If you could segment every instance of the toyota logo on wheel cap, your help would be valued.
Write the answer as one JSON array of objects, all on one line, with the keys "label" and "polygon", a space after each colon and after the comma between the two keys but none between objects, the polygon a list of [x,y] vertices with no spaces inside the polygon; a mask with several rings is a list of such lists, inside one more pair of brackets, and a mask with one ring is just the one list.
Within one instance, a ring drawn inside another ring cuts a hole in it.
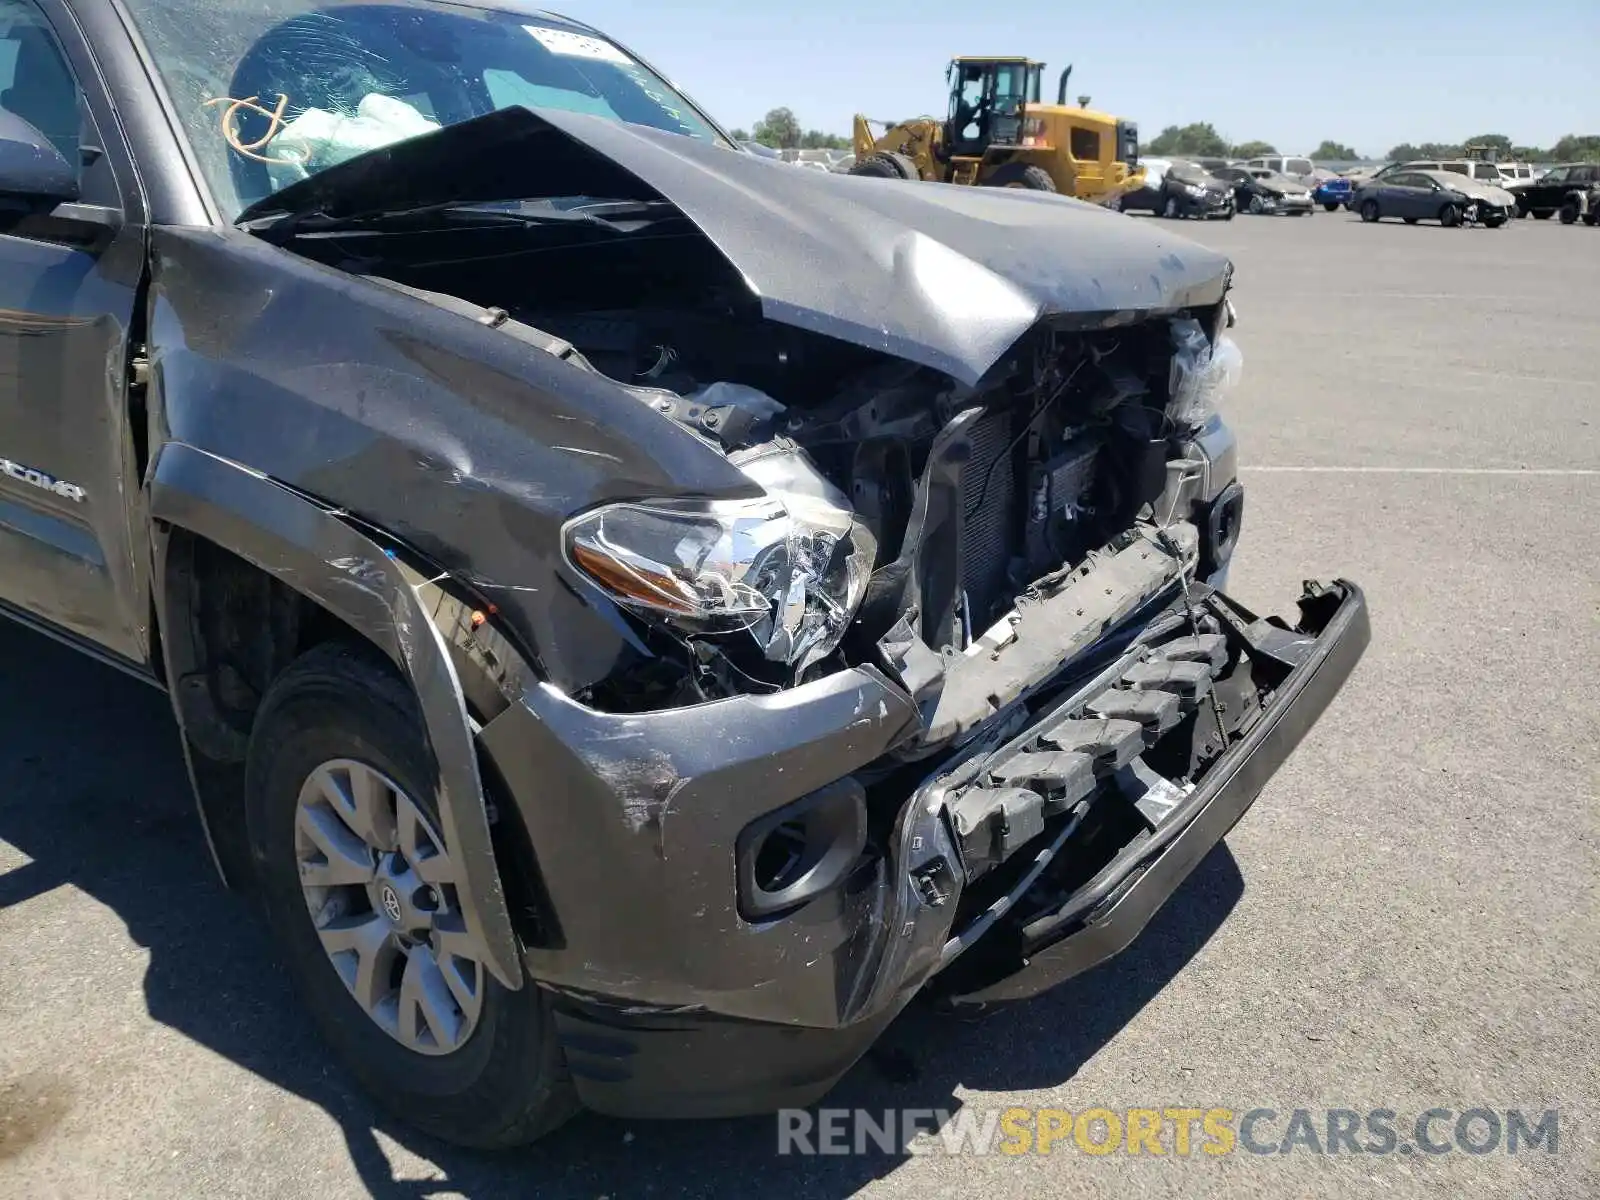
[{"label": "toyota logo on wheel cap", "polygon": [[384,911],[390,920],[397,924],[402,920],[402,907],[400,899],[392,886],[384,885],[380,892],[380,902]]}]

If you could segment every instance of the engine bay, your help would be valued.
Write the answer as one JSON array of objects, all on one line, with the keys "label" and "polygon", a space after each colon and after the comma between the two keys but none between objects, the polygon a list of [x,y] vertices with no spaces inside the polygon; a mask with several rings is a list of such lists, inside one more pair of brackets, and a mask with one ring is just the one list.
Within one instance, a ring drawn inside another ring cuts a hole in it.
[{"label": "engine bay", "polygon": [[[656,211],[623,237],[564,221],[553,226],[414,229],[350,238],[335,234],[297,239],[296,250],[503,329],[617,385],[712,446],[788,505],[829,511],[849,525],[791,547],[787,570],[808,556],[816,573],[859,567],[860,580],[828,597],[767,594],[770,619],[746,596],[715,621],[640,621],[640,636],[655,654],[580,699],[611,711],[638,711],[789,687],[842,665],[878,664],[916,695],[936,693],[947,667],[1005,633],[1021,602],[1052,597],[1100,557],[1124,550],[1132,530],[1157,518],[1179,425],[1175,420],[1176,362],[1188,355],[1191,378],[1216,336],[1223,308],[1085,328],[1070,321],[1040,321],[975,386],[881,352],[764,318],[755,297],[691,225]],[[598,529],[587,549],[591,565],[608,555],[614,531]],[[827,638],[816,636],[819,621],[842,625]],[[683,515],[652,513],[656,525]]]}]

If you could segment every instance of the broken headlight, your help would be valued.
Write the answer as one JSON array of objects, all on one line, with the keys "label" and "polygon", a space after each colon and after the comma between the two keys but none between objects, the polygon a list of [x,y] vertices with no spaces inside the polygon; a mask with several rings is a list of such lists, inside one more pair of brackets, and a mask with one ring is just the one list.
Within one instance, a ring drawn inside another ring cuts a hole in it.
[{"label": "broken headlight", "polygon": [[1217,411],[1221,398],[1239,384],[1243,365],[1242,353],[1233,339],[1219,332],[1214,341],[1207,337],[1199,322],[1185,318],[1172,321],[1173,353],[1170,370],[1167,416],[1176,429],[1185,430],[1202,427]]},{"label": "broken headlight", "polygon": [[769,495],[758,499],[708,502],[669,500],[611,504],[574,519],[565,530],[568,560],[623,608],[684,635],[752,638],[766,661],[789,665],[797,674],[836,648],[865,592],[877,549],[870,532],[845,508],[820,495],[769,489]]}]

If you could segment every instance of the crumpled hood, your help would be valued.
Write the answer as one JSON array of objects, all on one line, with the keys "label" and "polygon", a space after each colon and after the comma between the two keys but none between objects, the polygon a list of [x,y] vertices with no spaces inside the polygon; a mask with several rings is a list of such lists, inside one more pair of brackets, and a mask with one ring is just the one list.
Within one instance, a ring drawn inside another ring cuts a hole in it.
[{"label": "crumpled hood", "polygon": [[1218,303],[1231,270],[1227,258],[1151,224],[1061,196],[1017,190],[901,182],[789,169],[689,137],[558,110],[510,108],[359,156],[282,190],[243,212],[241,222],[277,213],[322,212],[337,216],[446,203],[580,195],[668,200],[695,224],[744,278],[767,318],[889,353],[975,384],[1022,334],[1045,316],[1059,315],[1082,327],[1122,321],[1136,315]]},{"label": "crumpled hood", "polygon": [[1510,206],[1516,202],[1516,198],[1506,189],[1451,172],[1447,181],[1442,175],[1434,176],[1454,190],[1472,199],[1497,206]]},{"label": "crumpled hood", "polygon": [[1304,182],[1285,176],[1279,175],[1270,177],[1256,179],[1255,182],[1265,190],[1275,195],[1282,196],[1307,192],[1312,189]]}]

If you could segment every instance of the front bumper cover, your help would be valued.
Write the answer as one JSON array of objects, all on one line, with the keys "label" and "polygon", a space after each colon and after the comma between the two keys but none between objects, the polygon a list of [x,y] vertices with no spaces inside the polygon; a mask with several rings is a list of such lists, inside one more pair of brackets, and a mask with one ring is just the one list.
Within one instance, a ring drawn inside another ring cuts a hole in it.
[{"label": "front bumper cover", "polygon": [[[1071,854],[1063,797],[1006,766],[1040,749],[1040,737],[1097,721],[1124,744],[1131,726],[1137,743],[1108,750],[1057,736],[1057,754],[1090,753],[1098,780],[1132,769],[1133,760],[1206,695],[1185,670],[1175,686],[1133,687],[1129,670],[1150,657],[1138,641],[1165,623],[1164,639],[1179,638],[1181,611],[1140,612],[1092,669],[1073,664],[1072,692],[1018,730],[1016,722],[940,764],[902,807],[884,854],[864,864],[835,891],[782,918],[750,923],[736,912],[733,849],[739,830],[763,813],[880,759],[917,721],[903,694],[873,670],[850,672],[786,694],[634,716],[597,714],[541,689],[485,726],[481,741],[538,847],[561,847],[538,863],[561,928],[526,955],[530,975],[558,995],[557,1025],[579,1093],[589,1107],[623,1116],[728,1116],[810,1103],[826,1092],[929,980],[958,1000],[985,1001],[1031,996],[1103,960],[1125,946],[1243,812],[1345,682],[1369,639],[1365,599],[1353,583],[1308,588],[1298,625],[1272,627],[1269,652],[1283,672],[1256,718],[1180,798],[1169,794],[1150,830],[1048,912],[1036,900]],[[1004,861],[1010,887],[976,912],[962,904],[963,890]],[[982,970],[968,971],[962,958],[1001,929],[1019,955],[980,955]],[[972,792],[1003,789],[998,820]],[[992,863],[974,861],[987,829]]]}]

